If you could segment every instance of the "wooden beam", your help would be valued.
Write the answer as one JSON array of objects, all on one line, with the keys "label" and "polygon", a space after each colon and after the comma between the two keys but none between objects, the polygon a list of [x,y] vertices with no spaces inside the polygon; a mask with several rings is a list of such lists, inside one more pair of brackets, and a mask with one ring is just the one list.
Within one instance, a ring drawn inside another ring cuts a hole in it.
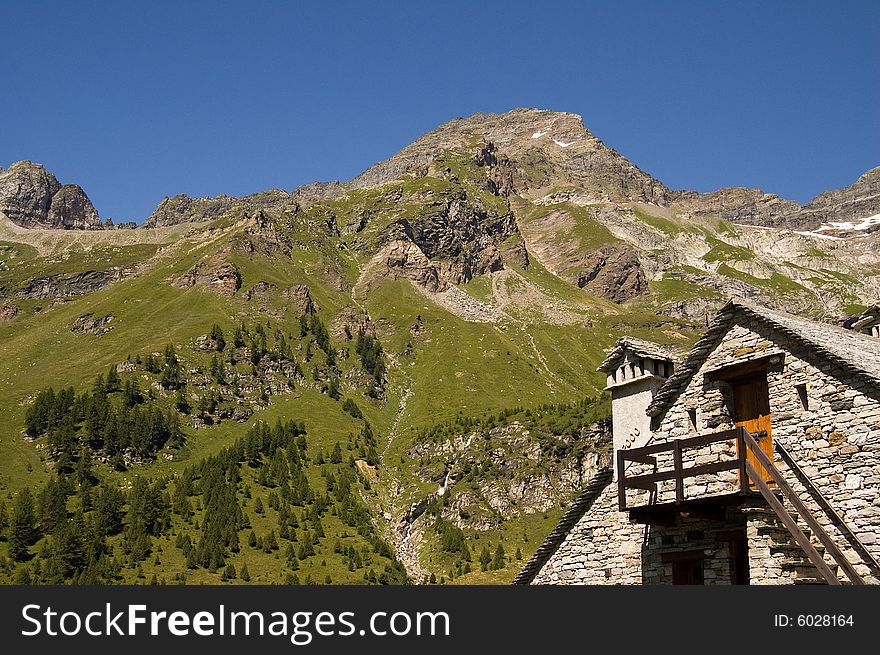
[{"label": "wooden beam", "polygon": [[619,511],[625,511],[627,507],[626,502],[626,487],[624,486],[625,470],[624,450],[619,450],[617,454],[618,493],[618,497]]},{"label": "wooden beam", "polygon": [[630,452],[632,451],[627,451],[625,457],[629,461],[650,465],[656,466],[657,462],[654,456],[635,453]]},{"label": "wooden beam", "polygon": [[675,476],[675,486],[676,502],[681,503],[684,499],[684,483],[682,469],[682,448],[680,440],[675,440],[674,445],[673,453]]},{"label": "wooden beam", "polygon": [[706,559],[706,556],[703,549],[696,549],[694,550],[678,551],[661,553],[661,561],[664,563],[669,563],[683,561],[701,560]]},{"label": "wooden beam", "polygon": [[683,506],[680,513],[683,518],[688,518],[709,520],[716,521],[724,521],[727,515],[724,507],[697,506],[691,507]]},{"label": "wooden beam", "polygon": [[641,524],[654,525],[666,527],[674,527],[676,523],[674,513],[670,511],[659,511],[648,509],[636,509],[629,512],[630,518],[633,522]]}]

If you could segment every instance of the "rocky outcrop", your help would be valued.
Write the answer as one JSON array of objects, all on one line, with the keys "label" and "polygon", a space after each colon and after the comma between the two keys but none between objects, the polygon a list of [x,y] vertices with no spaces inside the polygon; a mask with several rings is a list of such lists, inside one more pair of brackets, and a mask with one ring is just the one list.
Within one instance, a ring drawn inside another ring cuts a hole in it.
[{"label": "rocky outcrop", "polygon": [[121,277],[122,271],[114,269],[109,271],[90,271],[60,275],[53,275],[28,281],[25,285],[13,291],[12,295],[17,298],[28,299],[44,299],[83,295],[102,289]]},{"label": "rocky outcrop", "polygon": [[[518,232],[513,214],[498,216],[487,211],[479,202],[475,202],[463,195],[456,195],[427,208],[416,217],[399,221],[390,227],[386,236],[391,247],[388,253],[388,267],[407,269],[409,277],[430,291],[441,291],[449,284],[463,284],[477,276],[504,268],[498,244]],[[417,247],[412,248],[407,242]]]},{"label": "rocky outcrop", "polygon": [[846,188],[824,192],[803,207],[801,214],[804,224],[810,225],[812,229],[824,223],[841,222],[857,222],[868,217],[880,214],[880,167],[876,167],[861,175],[856,182]]},{"label": "rocky outcrop", "polygon": [[79,317],[74,322],[70,329],[72,332],[82,334],[103,335],[113,330],[113,326],[109,325],[113,320],[114,316],[110,314],[95,318],[97,317],[90,313]]},{"label": "rocky outcrop", "polygon": [[15,318],[19,313],[19,308],[13,303],[5,303],[0,305],[0,321],[9,321]]},{"label": "rocky outcrop", "polygon": [[240,252],[247,254],[262,254],[268,256],[273,256],[277,255],[290,256],[292,249],[292,244],[290,239],[284,231],[280,229],[275,221],[262,210],[257,210],[252,215],[249,222],[240,233],[236,234],[233,240],[234,247]]},{"label": "rocky outcrop", "polygon": [[694,192],[685,192],[675,204],[675,208],[695,216],[716,216],[732,222],[744,224],[795,229],[808,229],[799,213],[801,208],[797,202],[781,198],[776,195],[768,194],[758,189],[740,188],[724,188],[713,192],[701,194]]},{"label": "rocky outcrop", "polygon": [[309,288],[305,285],[301,284],[297,284],[284,291],[283,295],[284,299],[290,303],[290,307],[294,314],[300,316],[307,314],[315,314],[318,310],[318,306],[311,297]]},{"label": "rocky outcrop", "polygon": [[211,198],[193,198],[185,194],[179,194],[172,197],[165,197],[156,208],[144,222],[142,228],[149,228],[164,227],[189,222],[198,222],[212,220],[220,217],[238,203],[237,199],[230,196],[222,195]]},{"label": "rocky outcrop", "polygon": [[6,171],[0,171],[0,209],[13,223],[28,228],[61,229],[99,229],[103,227],[97,212],[82,188],[77,185],[61,185],[56,178],[41,165],[26,161],[21,161],[11,165]]},{"label": "rocky outcrop", "polygon": [[142,227],[147,228],[165,227],[185,223],[210,221],[219,218],[236,207],[241,207],[269,211],[277,213],[295,204],[290,193],[277,189],[271,189],[246,196],[236,197],[223,194],[207,198],[194,198],[185,194],[179,194],[172,197],[165,197],[151,214],[144,222]]},{"label": "rocky outcrop", "polygon": [[68,184],[62,186],[53,197],[47,218],[49,225],[66,229],[99,229],[102,225],[99,216],[88,197],[79,185]]},{"label": "rocky outcrop", "polygon": [[592,264],[578,275],[577,286],[597,295],[617,303],[621,303],[646,293],[648,289],[648,283],[635,251],[627,246],[614,244],[600,248],[592,254]]},{"label": "rocky outcrop", "polygon": [[375,275],[379,277],[402,278],[410,280],[419,286],[429,291],[434,292],[442,291],[448,287],[447,281],[441,279],[441,275],[438,269],[417,245],[407,238],[400,238],[389,241],[380,251],[375,258],[380,261],[380,268]]},{"label": "rocky outcrop", "polygon": [[219,255],[208,260],[200,262],[186,273],[172,281],[172,285],[181,288],[189,288],[197,285],[205,287],[225,297],[231,297],[241,288],[241,275],[236,265],[225,260]]},{"label": "rocky outcrop", "polygon": [[[504,521],[523,515],[545,511],[577,492],[599,467],[607,465],[610,456],[605,452],[609,439],[608,426],[601,424],[585,425],[576,436],[554,437],[533,432],[518,422],[493,428],[484,434],[477,432],[434,443],[417,443],[406,452],[410,458],[426,464],[415,473],[422,481],[437,484],[435,496],[446,496],[442,511],[443,516],[460,527],[481,531],[496,528]],[[401,523],[414,523],[425,511],[427,498],[414,503],[401,519]],[[492,470],[492,475],[479,474],[480,470]],[[551,441],[555,442],[552,453],[547,451]]]},{"label": "rocky outcrop", "polygon": [[[784,199],[757,189],[739,188],[727,188],[708,193],[683,192],[675,205],[676,209],[697,216],[717,216],[736,223],[804,231],[812,231],[827,223],[858,223],[865,218],[880,214],[880,166],[868,171],[849,187],[824,192],[802,207],[797,202]],[[832,234],[841,237],[852,236],[853,231],[841,230]]]}]

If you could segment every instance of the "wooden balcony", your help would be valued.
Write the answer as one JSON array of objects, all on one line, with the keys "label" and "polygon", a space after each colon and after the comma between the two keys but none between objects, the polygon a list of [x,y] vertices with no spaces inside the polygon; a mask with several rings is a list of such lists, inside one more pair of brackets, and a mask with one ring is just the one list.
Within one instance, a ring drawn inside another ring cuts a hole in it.
[{"label": "wooden balcony", "polygon": [[[739,427],[734,429],[703,436],[671,440],[638,448],[617,451],[619,510],[630,512],[630,516],[636,523],[671,524],[677,514],[702,518],[723,518],[726,506],[739,503],[747,496],[753,495],[746,468],[748,450],[745,440],[746,428]],[[726,475],[724,490],[708,491],[696,483],[698,476],[707,476],[710,480],[727,471],[736,471],[738,476]],[[629,503],[626,493],[631,490],[638,490],[641,502]],[[703,453],[703,459],[714,460],[704,463],[694,463],[697,453]],[[662,494],[659,485],[671,482],[673,486],[666,484]],[[711,454],[705,457],[707,449]]]}]

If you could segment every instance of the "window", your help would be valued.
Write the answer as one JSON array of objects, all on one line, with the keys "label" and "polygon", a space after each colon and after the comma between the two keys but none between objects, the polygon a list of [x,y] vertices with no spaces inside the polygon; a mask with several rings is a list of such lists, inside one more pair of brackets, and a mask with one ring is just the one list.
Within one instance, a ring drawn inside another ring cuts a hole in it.
[{"label": "window", "polygon": [[672,565],[672,585],[704,585],[703,564],[703,558],[695,558],[673,562]]},{"label": "window", "polygon": [[795,385],[803,410],[809,410],[809,398],[808,391],[806,383],[802,383]]},{"label": "window", "polygon": [[704,585],[704,554],[702,550],[691,550],[689,551],[670,552],[662,554],[661,558],[663,562],[672,564],[672,585]]}]

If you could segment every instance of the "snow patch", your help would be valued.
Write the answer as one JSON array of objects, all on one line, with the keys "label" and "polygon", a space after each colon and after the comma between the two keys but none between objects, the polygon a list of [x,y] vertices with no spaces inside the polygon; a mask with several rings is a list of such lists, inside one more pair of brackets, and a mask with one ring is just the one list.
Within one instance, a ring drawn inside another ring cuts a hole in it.
[{"label": "snow patch", "polygon": [[552,141],[557,145],[563,148],[565,148],[575,143],[575,141],[569,142],[568,143],[555,139]]},{"label": "snow patch", "polygon": [[876,225],[880,225],[880,213],[872,216],[864,218],[859,222],[831,222],[823,225],[815,231],[818,232],[829,230],[845,230],[864,231]]},{"label": "snow patch", "polygon": [[541,137],[548,133],[546,132],[548,131],[537,131],[533,133],[531,137],[532,139],[536,139]]}]

